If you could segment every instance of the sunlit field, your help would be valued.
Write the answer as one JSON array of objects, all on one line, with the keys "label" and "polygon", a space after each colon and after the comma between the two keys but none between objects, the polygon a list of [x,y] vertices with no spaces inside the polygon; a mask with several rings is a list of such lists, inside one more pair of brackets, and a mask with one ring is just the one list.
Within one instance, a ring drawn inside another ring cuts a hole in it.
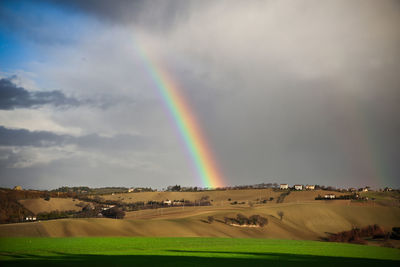
[{"label": "sunlit field", "polygon": [[342,264],[357,266],[398,266],[400,262],[400,251],[397,249],[357,245],[309,241],[221,238],[0,238],[1,266],[25,266],[54,265],[69,266],[73,265],[88,266],[118,266],[122,265],[145,266],[189,266],[193,265],[204,266],[237,266],[241,265],[252,266],[338,266]]}]

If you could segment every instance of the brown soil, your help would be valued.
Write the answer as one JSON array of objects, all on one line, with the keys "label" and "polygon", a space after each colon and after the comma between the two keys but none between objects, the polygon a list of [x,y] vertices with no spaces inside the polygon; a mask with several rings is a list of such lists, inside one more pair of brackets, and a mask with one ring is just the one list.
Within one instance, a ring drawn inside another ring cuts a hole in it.
[{"label": "brown soil", "polygon": [[[28,223],[0,225],[0,236],[39,236],[60,237],[83,236],[167,236],[194,237],[199,236],[222,237],[244,237],[318,240],[322,237],[326,237],[328,233],[335,233],[350,229],[354,226],[360,227],[373,224],[378,224],[389,231],[391,227],[400,225],[400,211],[399,207],[357,206],[349,202],[332,201],[328,204],[324,201],[316,201],[314,202],[271,204],[256,205],[252,207],[245,205],[228,205],[204,207],[180,207],[128,212],[126,218],[122,220],[108,219],[66,219]],[[238,212],[247,216],[258,214],[269,219],[268,225],[256,228],[231,226],[223,223],[223,217],[235,217]],[[207,216],[214,216],[215,220],[212,224],[207,222]],[[278,211],[283,211],[284,215],[281,221],[277,215]]]}]

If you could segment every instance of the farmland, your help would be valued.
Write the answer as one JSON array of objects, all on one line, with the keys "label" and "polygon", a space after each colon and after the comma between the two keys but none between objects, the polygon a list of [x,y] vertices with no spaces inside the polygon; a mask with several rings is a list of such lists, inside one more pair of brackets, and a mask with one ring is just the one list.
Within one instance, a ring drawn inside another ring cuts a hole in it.
[{"label": "farmland", "polygon": [[237,266],[242,264],[258,266],[262,265],[281,266],[316,266],[320,265],[333,266],[341,264],[360,266],[375,266],[379,264],[386,266],[398,266],[400,259],[399,249],[310,241],[262,239],[214,238],[133,238],[100,237],[96,238],[0,238],[0,259],[3,266],[13,266],[50,265],[67,266],[72,264],[83,266],[101,266],[134,264],[136,266],[155,264],[162,266],[188,266],[192,265],[213,266]]}]

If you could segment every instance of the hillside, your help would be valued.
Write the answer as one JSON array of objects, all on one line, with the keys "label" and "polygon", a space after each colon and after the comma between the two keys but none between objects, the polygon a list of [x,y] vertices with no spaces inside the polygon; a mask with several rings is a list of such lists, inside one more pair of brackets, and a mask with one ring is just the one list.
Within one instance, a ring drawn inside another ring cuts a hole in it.
[{"label": "hillside", "polygon": [[[193,201],[201,199],[203,197],[208,197],[214,206],[228,205],[234,201],[247,203],[250,201],[254,203],[261,200],[267,200],[267,203],[276,203],[279,197],[283,194],[287,194],[289,191],[272,189],[245,189],[241,190],[210,191],[194,192],[152,192],[130,193],[124,193],[111,195],[111,194],[101,196],[103,199],[116,201],[120,201],[126,203],[130,203],[142,201],[145,202],[150,201],[177,200],[183,199]],[[291,191],[289,195],[283,199],[285,203],[293,202],[314,201],[316,196],[327,194],[343,195],[349,193],[342,193],[331,191],[316,190],[314,191]],[[271,202],[269,198],[273,198]]]},{"label": "hillside", "polygon": [[[354,226],[363,226],[371,224],[378,224],[389,230],[394,226],[398,226],[400,222],[400,209],[391,207],[376,207],[335,204],[326,205],[322,202],[314,203],[290,203],[256,206],[252,208],[235,206],[231,207],[189,207],[169,208],[128,212],[126,218],[122,220],[100,218],[84,219],[66,219],[28,223],[0,225],[0,236],[6,237],[15,236],[38,236],[59,237],[82,236],[161,236],[194,237],[244,237],[310,240],[318,240],[328,234],[350,229]],[[247,215],[259,214],[268,218],[269,224],[263,228],[255,228],[237,227],[224,224],[222,221],[225,216],[235,216],[238,212]],[[206,222],[207,216],[214,216],[216,220],[210,224]],[[278,218],[277,211],[284,211],[283,221]]]},{"label": "hillside", "polygon": [[38,198],[34,199],[27,199],[19,200],[19,203],[34,214],[37,214],[43,212],[48,212],[57,210],[60,211],[68,211],[70,210],[79,211],[83,208],[82,207],[78,207],[76,204],[80,203],[81,201],[70,198],[50,198],[48,201],[41,198]]}]

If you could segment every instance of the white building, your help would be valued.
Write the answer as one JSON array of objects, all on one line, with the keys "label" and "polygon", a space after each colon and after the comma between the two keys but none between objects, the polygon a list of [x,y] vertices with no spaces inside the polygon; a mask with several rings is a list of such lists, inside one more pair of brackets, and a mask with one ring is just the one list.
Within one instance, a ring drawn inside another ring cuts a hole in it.
[{"label": "white building", "polygon": [[179,201],[175,201],[171,203],[174,205],[172,206],[183,206],[184,204],[184,202]]},{"label": "white building", "polygon": [[128,193],[130,193],[134,191],[134,188],[129,188],[128,191]]},{"label": "white building", "polygon": [[301,185],[294,185],[295,190],[303,190],[303,186]]},{"label": "white building", "polygon": [[170,200],[167,200],[163,201],[164,206],[165,205],[169,205],[169,207],[172,203],[172,201]]},{"label": "white building", "polygon": [[281,190],[284,189],[288,189],[289,188],[288,184],[280,184],[280,188]]},{"label": "white building", "polygon": [[326,199],[333,199],[337,197],[333,194],[327,194],[323,197]]},{"label": "white building", "polygon": [[315,185],[306,185],[305,188],[307,190],[315,190]]}]

